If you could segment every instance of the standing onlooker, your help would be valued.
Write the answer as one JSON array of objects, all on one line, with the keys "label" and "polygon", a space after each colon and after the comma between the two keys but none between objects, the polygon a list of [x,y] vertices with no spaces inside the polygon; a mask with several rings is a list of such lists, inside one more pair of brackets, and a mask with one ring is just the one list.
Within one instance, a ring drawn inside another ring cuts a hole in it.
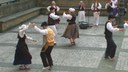
[{"label": "standing onlooker", "polygon": [[38,28],[35,23],[30,24],[34,27],[34,29],[39,32],[43,35],[44,43],[43,41],[44,45],[45,46],[43,46],[41,51],[40,54],[43,64],[44,68],[43,66],[43,69],[51,69],[51,68],[53,65],[53,61],[51,55],[52,50],[54,46],[54,33],[52,29],[48,27],[48,26],[47,22],[43,22],[41,25],[42,29]]},{"label": "standing onlooker", "polygon": [[69,8],[69,14],[65,14],[65,12],[63,13],[63,17],[65,17],[67,19],[68,25],[63,35],[61,36],[67,38],[70,40],[71,46],[74,45],[75,45],[75,39],[78,38],[79,38],[79,32],[78,27],[75,21],[76,21],[76,17],[75,10],[74,8]]},{"label": "standing onlooker", "polygon": [[85,5],[83,1],[80,1],[79,6],[78,18],[78,22],[81,23],[81,22],[85,22]]},{"label": "standing onlooker", "polygon": [[60,19],[61,18],[57,15],[55,15],[55,8],[51,7],[50,10],[50,12],[48,16],[48,26],[54,31],[55,35],[54,39],[55,41],[55,46],[56,44],[56,40],[57,30],[55,24],[56,24],[56,20]]},{"label": "standing onlooker", "polygon": [[111,15],[112,15],[112,4],[111,0],[108,0],[108,1],[105,6],[105,8],[107,11],[108,12],[108,16]]},{"label": "standing onlooker", "polygon": [[105,53],[105,58],[109,58],[110,60],[114,60],[115,55],[117,46],[116,45],[114,41],[113,40],[113,32],[120,31],[118,30],[122,31],[124,29],[120,29],[114,26],[113,28],[112,23],[114,20],[115,22],[115,16],[110,15],[108,18],[110,19],[106,22],[105,27],[105,33],[104,31],[106,42],[107,40],[107,47]]},{"label": "standing onlooker", "polygon": [[112,15],[116,16],[117,18],[118,14],[118,7],[117,9],[118,5],[117,7],[118,3],[118,0],[111,0],[112,4],[111,8],[112,6]]},{"label": "standing onlooker", "polygon": [[99,21],[100,11],[101,7],[102,7],[98,0],[94,0],[94,3],[92,3],[91,8],[92,12],[93,10],[94,21],[94,25],[97,26],[99,25]]},{"label": "standing onlooker", "polygon": [[50,6],[47,7],[47,9],[50,13],[50,9],[51,7],[55,8],[55,13],[56,15],[59,10],[60,10],[59,6],[57,6],[55,1],[52,1]]},{"label": "standing onlooker", "polygon": [[32,57],[30,53],[29,52],[28,46],[27,45],[25,41],[26,39],[34,41],[36,40],[34,40],[30,37],[27,36],[25,32],[28,28],[30,26],[28,25],[22,24],[24,25],[22,25],[19,27],[18,38],[19,39],[17,44],[16,47],[14,60],[13,65],[20,65],[19,69],[24,70],[25,69],[29,69],[28,64],[31,64],[31,61]]}]

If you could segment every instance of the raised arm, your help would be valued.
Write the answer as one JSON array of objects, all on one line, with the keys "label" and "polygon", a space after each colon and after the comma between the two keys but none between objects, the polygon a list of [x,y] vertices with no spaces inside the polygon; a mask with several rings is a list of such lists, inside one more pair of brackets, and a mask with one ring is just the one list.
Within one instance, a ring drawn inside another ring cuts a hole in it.
[{"label": "raised arm", "polygon": [[30,23],[27,25],[24,24],[19,27],[19,33],[20,37],[23,37],[25,33],[25,32],[28,28],[30,24]]},{"label": "raised arm", "polygon": [[65,18],[71,20],[72,18],[73,17],[69,14],[66,14],[64,11],[63,16]]},{"label": "raised arm", "polygon": [[41,29],[36,26],[34,26],[34,29],[40,33],[44,35],[47,35],[48,33],[47,29]]},{"label": "raised arm", "polygon": [[99,3],[98,9],[101,9],[102,7],[102,6],[99,2],[98,5]]}]

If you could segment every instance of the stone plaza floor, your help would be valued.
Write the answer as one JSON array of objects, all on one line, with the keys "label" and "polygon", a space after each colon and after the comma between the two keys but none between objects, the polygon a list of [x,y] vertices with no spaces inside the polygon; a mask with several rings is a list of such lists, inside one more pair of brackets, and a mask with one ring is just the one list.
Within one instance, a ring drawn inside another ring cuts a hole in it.
[{"label": "stone plaza floor", "polygon": [[[104,59],[104,54],[106,47],[106,41],[104,37],[104,25],[107,19],[107,17],[101,17],[100,19],[100,23],[99,27],[94,27],[86,29],[81,29],[79,30],[80,34],[80,38],[76,39],[76,46],[71,47],[67,46],[69,45],[69,40],[62,37],[61,36],[63,33],[67,25],[67,24],[66,20],[62,18],[62,19],[59,25],[57,25],[58,34],[57,37],[57,44],[54,48],[52,52],[52,54],[54,65],[52,69],[53,70],[42,70],[43,65],[41,61],[40,54],[40,53],[42,46],[43,41],[42,40],[42,36],[41,34],[37,32],[31,27],[26,31],[27,35],[37,40],[38,41],[37,44],[29,43],[28,44],[30,52],[32,56],[32,63],[30,66],[31,69],[29,70],[18,70],[18,66],[13,66],[12,64],[14,59],[14,55],[16,47],[15,47],[17,43],[18,39],[17,40],[18,26],[6,32],[2,33],[0,33],[0,72],[128,72],[128,29],[127,29],[123,32],[115,32],[114,35],[114,40],[117,45],[117,49],[115,57],[115,61],[111,61],[107,59]],[[34,22],[38,23],[38,26],[40,26],[40,23],[46,20],[47,20],[47,16],[43,15],[41,15],[37,17],[25,22],[25,24],[29,22]],[[89,17],[89,21],[91,25],[92,22],[93,24],[92,17]]]}]

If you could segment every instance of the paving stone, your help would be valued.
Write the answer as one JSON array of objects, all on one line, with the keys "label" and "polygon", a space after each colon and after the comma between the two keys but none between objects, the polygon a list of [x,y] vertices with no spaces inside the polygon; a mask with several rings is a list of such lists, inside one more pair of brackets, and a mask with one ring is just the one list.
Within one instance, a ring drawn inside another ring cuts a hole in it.
[{"label": "paving stone", "polygon": [[[17,37],[18,29],[19,26],[15,27],[15,28],[4,33],[0,33],[0,56],[0,72],[127,72],[128,70],[128,63],[127,65],[128,55],[127,46],[128,40],[127,35],[128,37],[128,30],[126,30],[123,32],[118,32],[114,33],[114,40],[117,45],[116,59],[118,59],[114,62],[109,61],[111,60],[105,60],[104,57],[103,59],[106,46],[106,41],[104,37],[104,25],[106,21],[107,17],[101,17],[100,20],[101,21],[99,27],[94,27],[86,29],[79,29],[80,34],[80,38],[76,39],[76,45],[71,47],[69,47],[69,40],[62,37],[61,37],[66,28],[67,24],[66,20],[61,16],[62,19],[59,25],[57,25],[58,34],[57,37],[57,44],[54,48],[52,52],[52,54],[54,65],[52,70],[51,71],[47,70],[42,70],[43,65],[40,56],[40,52],[43,44],[42,35],[34,30],[33,27],[28,27],[30,28],[26,31],[28,36],[32,37],[32,38],[37,40],[38,42],[35,44],[29,41],[29,43],[27,40],[27,42],[29,49],[30,52],[32,56],[32,63],[30,66],[31,70],[25,71],[18,70],[18,66],[13,66],[12,64],[14,59],[14,55],[16,47],[17,41],[18,41]],[[45,15],[41,15],[28,21],[23,24],[26,24],[30,22],[34,22],[38,23],[37,26],[41,26],[40,25],[42,22],[47,20],[47,16]],[[90,24],[92,25],[93,22],[92,17],[89,17]]]},{"label": "paving stone", "polygon": [[116,70],[123,70],[128,71],[128,53],[126,52],[120,52],[118,60],[116,67]]},{"label": "paving stone", "polygon": [[120,48],[124,49],[128,49],[127,45],[128,47],[128,38],[124,38],[122,43],[122,47]]},{"label": "paving stone", "polygon": [[[65,66],[81,67],[93,68],[97,68],[103,55],[103,51],[96,51],[82,50],[78,50],[68,49],[70,50],[66,49],[65,50],[59,49],[55,50],[54,48],[53,55],[53,56],[55,64]],[[60,57],[61,55],[61,59]]]}]

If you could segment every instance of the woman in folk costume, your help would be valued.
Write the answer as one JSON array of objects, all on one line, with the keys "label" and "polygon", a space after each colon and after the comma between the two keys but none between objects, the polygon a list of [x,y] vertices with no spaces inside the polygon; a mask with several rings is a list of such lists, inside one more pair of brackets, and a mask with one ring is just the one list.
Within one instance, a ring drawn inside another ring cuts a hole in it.
[{"label": "woman in folk costume", "polygon": [[94,3],[92,3],[91,8],[92,12],[93,10],[94,21],[94,25],[97,26],[99,25],[99,22],[100,10],[102,6],[101,5],[98,1],[99,0],[94,0]]},{"label": "woman in folk costume", "polygon": [[24,24],[19,27],[18,38],[19,39],[17,44],[16,47],[14,60],[13,65],[20,65],[19,68],[19,69],[23,70],[21,69],[25,70],[23,69],[29,69],[28,64],[31,64],[31,60],[32,58],[31,53],[30,55],[28,47],[25,41],[27,40],[25,39],[30,40],[36,42],[36,40],[34,40],[30,37],[27,36],[26,33],[25,33],[28,28],[30,24],[26,25]]},{"label": "woman in folk costume", "polygon": [[78,38],[79,38],[79,32],[78,27],[75,21],[76,21],[76,17],[75,10],[74,8],[69,8],[69,14],[64,13],[66,12],[63,13],[63,17],[67,19],[68,25],[63,35],[61,36],[67,38],[70,40],[71,45],[69,46],[75,45],[75,39]]},{"label": "woman in folk costume", "polygon": [[81,23],[81,22],[85,22],[85,5],[83,1],[80,1],[79,6],[78,18],[78,22]]},{"label": "woman in folk costume", "polygon": [[118,0],[111,0],[112,4],[111,8],[112,6],[112,13],[114,16],[118,16],[118,7],[117,9]]},{"label": "woman in folk costume", "polygon": [[55,8],[55,13],[57,16],[57,12],[60,10],[59,6],[57,6],[55,1],[52,1],[50,6],[47,7],[47,9],[50,13],[50,9],[51,7]]}]

